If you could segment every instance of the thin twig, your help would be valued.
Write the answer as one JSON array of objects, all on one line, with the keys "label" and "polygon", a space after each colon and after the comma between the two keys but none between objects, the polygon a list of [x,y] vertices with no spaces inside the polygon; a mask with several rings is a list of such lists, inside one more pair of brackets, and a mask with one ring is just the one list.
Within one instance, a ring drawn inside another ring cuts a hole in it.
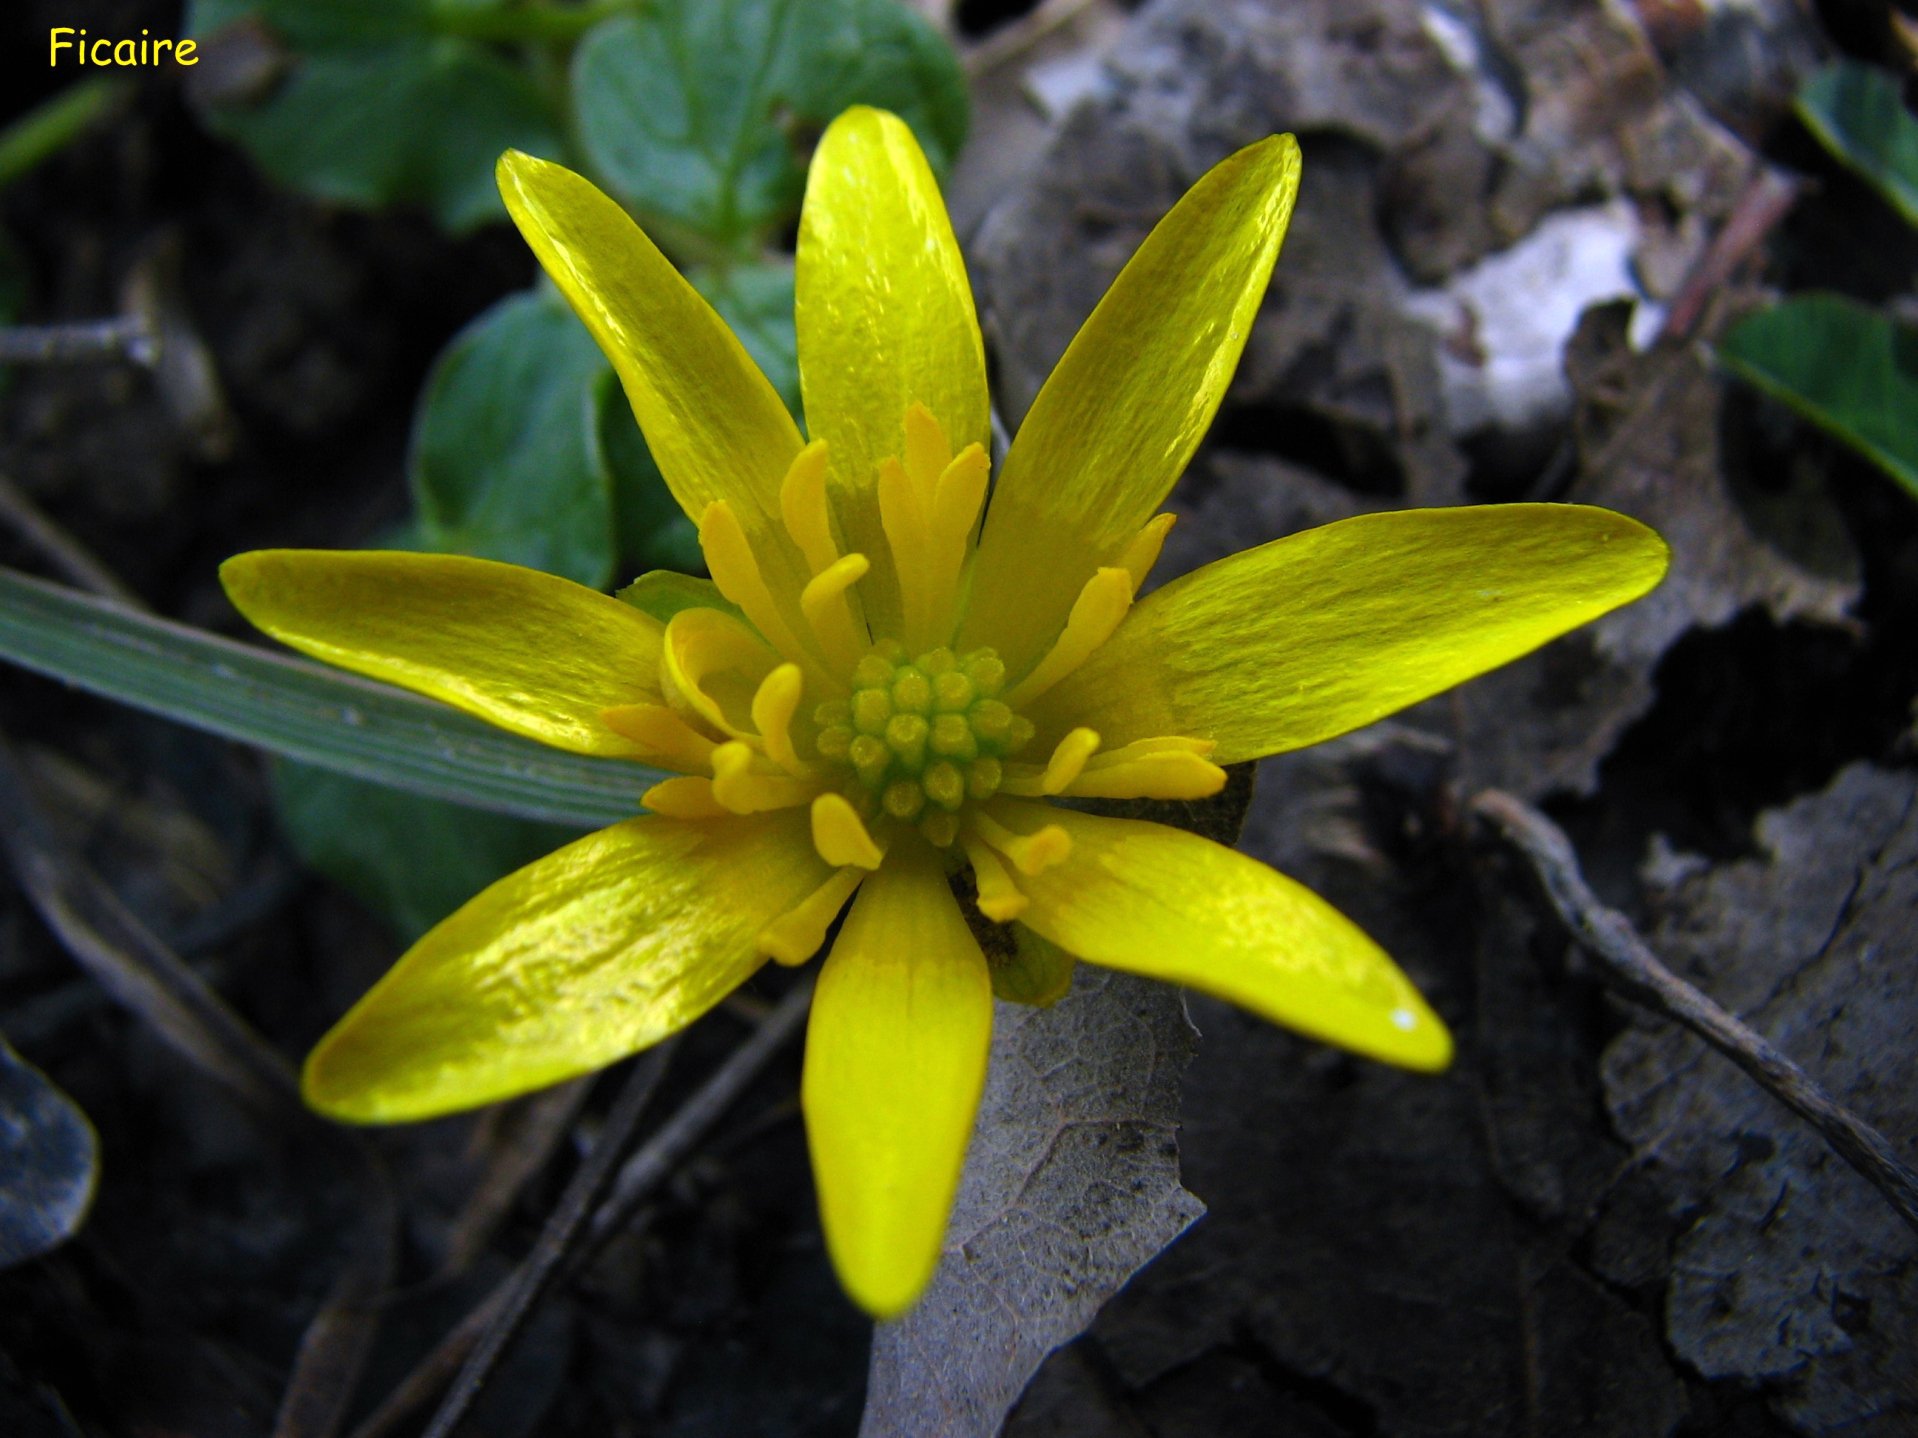
[{"label": "thin twig", "polygon": [[0,364],[43,364],[122,360],[145,366],[153,364],[159,352],[156,337],[145,319],[136,315],[111,319],[41,326],[20,326],[0,329]]},{"label": "thin twig", "polygon": [[[603,1245],[626,1227],[632,1215],[658,1184],[684,1161],[714,1123],[731,1107],[803,1025],[811,993],[811,982],[801,982],[766,1014],[755,1030],[619,1171],[610,1195],[598,1204],[582,1240],[573,1245],[559,1271],[558,1282],[569,1281],[587,1266]],[[515,1279],[510,1277],[497,1286],[463,1318],[354,1431],[350,1438],[386,1438],[450,1381],[513,1297]]]},{"label": "thin twig", "polygon": [[590,1156],[572,1178],[533,1249],[509,1281],[509,1296],[462,1366],[449,1393],[426,1430],[425,1438],[450,1438],[512,1342],[558,1274],[584,1224],[614,1178],[617,1166],[668,1067],[674,1043],[670,1039],[634,1066]]},{"label": "thin twig", "polygon": [[1703,317],[1710,300],[1720,292],[1747,258],[1762,245],[1795,204],[1803,185],[1769,166],[1759,166],[1727,217],[1687,276],[1667,309],[1658,334],[1659,340],[1690,339]]},{"label": "thin twig", "polygon": [[83,545],[43,511],[7,477],[0,474],[0,519],[67,581],[96,594],[134,608],[145,608],[144,601]]},{"label": "thin twig", "polygon": [[53,830],[38,807],[11,747],[0,737],[0,843],[24,893],[70,954],[112,997],[148,1022],[183,1055],[221,1080],[259,1110],[300,1112],[297,1081],[288,1063],[193,972],[192,968],[147,929]]},{"label": "thin twig", "polygon": [[1529,861],[1556,911],[1579,944],[1598,960],[1606,976],[1630,996],[1686,1027],[1753,1077],[1770,1094],[1813,1125],[1840,1156],[1880,1190],[1905,1222],[1918,1231],[1918,1179],[1883,1133],[1856,1116],[1759,1033],[1667,969],[1623,915],[1603,904],[1586,884],[1569,840],[1546,816],[1508,793],[1488,789],[1472,800],[1472,810],[1495,826]]}]

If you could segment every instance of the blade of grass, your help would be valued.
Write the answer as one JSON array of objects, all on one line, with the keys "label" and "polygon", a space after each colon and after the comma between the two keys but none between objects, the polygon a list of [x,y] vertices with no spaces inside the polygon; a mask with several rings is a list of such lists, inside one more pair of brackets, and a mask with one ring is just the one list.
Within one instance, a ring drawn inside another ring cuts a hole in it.
[{"label": "blade of grass", "polygon": [[639,796],[660,775],[640,765],[571,755],[507,734],[446,706],[295,658],[280,656],[0,568],[0,658],[171,720],[336,772],[482,809],[583,826],[616,822],[640,813]]}]

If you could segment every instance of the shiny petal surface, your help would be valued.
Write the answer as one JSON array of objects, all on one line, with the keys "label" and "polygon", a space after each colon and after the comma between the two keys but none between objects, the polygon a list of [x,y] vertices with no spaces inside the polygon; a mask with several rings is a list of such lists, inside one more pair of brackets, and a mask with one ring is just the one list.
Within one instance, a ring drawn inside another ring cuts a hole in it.
[{"label": "shiny petal surface", "polygon": [[1363,515],[1292,536],[1208,565],[1140,600],[1108,643],[1034,706],[1040,737],[1089,724],[1115,749],[1136,739],[1173,734],[1217,742],[1211,761],[1226,764],[1302,747],[1352,730],[1498,666],[1651,590],[1667,570],[1668,549],[1653,531],[1611,510],[1569,505],[1510,504]]},{"label": "shiny petal surface", "polygon": [[855,106],[830,125],[812,158],[796,257],[796,326],[802,387],[810,435],[828,440],[831,484],[848,551],[864,553],[875,567],[859,590],[877,633],[895,633],[899,616],[898,588],[880,526],[875,477],[882,459],[905,456],[905,415],[910,404],[923,403],[940,423],[953,453],[990,439],[983,347],[964,264],[934,178],[909,128],[892,114]]},{"label": "shiny petal surface", "polygon": [[795,813],[692,821],[650,817],[628,821],[584,838],[497,882],[432,930],[325,1036],[307,1061],[303,1084],[309,1105],[338,1119],[383,1123],[431,1117],[506,1098],[604,1066],[656,1042],[700,1017],[761,965],[755,942],[760,929],[819,887],[832,872],[812,852],[804,810]]},{"label": "shiny petal surface", "polygon": [[655,677],[661,652],[662,625],[634,608],[570,581],[518,566],[459,556],[392,552],[269,550],[241,554],[223,564],[220,574],[232,602],[249,621],[283,643],[323,661],[439,699],[516,733],[577,753],[629,757],[641,751],[598,717],[607,708],[658,701]]},{"label": "shiny petal surface", "polygon": [[[509,212],[544,267],[614,365],[664,478],[686,514],[696,523],[716,499],[730,503],[756,548],[764,548],[778,514],[778,486],[802,443],[796,426],[772,386],[716,312],[680,275],[621,207],[582,177],[559,166],[510,150],[498,163],[498,183]],[[797,571],[794,554],[773,567]]]},{"label": "shiny petal surface", "polygon": [[863,884],[819,977],[808,1031],[802,1095],[825,1236],[839,1276],[851,1296],[877,1318],[895,1316],[918,1298],[936,1265],[983,1085],[990,1039],[992,994],[987,963],[963,919],[932,851],[912,843]]},{"label": "shiny petal surface", "polygon": [[1032,901],[1019,921],[1082,960],[1206,991],[1301,1033],[1389,1063],[1432,1072],[1449,1064],[1453,1046],[1445,1028],[1390,958],[1356,926],[1308,889],[1242,854],[1186,832],[1155,824],[1091,816],[1050,806],[1009,801],[1010,822],[1029,828],[1042,820],[1062,826],[1073,842],[1064,862],[1018,881]]},{"label": "shiny petal surface", "polygon": [[991,642],[1016,676],[1037,659],[1065,619],[1079,590],[1098,568],[1117,564],[1182,472],[1218,408],[1251,328],[1290,217],[1299,180],[1299,148],[1290,136],[1275,136],[1240,151],[1204,175],[1149,235],[1080,331],[1030,408],[1005,458],[983,530],[962,647]]}]

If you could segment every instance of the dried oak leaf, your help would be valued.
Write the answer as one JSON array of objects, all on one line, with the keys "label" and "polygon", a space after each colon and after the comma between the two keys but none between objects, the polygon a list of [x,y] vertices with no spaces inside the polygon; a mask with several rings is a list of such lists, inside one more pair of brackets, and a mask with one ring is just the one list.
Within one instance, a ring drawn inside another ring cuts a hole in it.
[{"label": "dried oak leaf", "polygon": [[1048,1010],[998,1004],[988,1081],[940,1269],[918,1307],[875,1333],[862,1438],[896,1435],[992,1435],[1047,1353],[1082,1332],[1108,1297],[1202,1214],[1205,1206],[1178,1185],[1179,1076],[1192,1056],[1196,1036],[1176,989],[1081,965],[1071,992]]},{"label": "dried oak leaf", "polygon": [[[1725,1061],[1670,1025],[1646,1023],[1622,1035],[1605,1054],[1604,1081],[1615,1124],[1664,1188],[1675,1236],[1666,1309],[1668,1338],[1677,1355],[1706,1376],[1765,1384],[1778,1413],[1805,1433],[1910,1434],[1918,1422],[1918,1242],[1877,1192],[1806,1126]],[[1674,875],[1653,942],[1669,962],[1767,1036],[1917,1162],[1918,1011],[1918,776],[1860,765],[1845,769],[1825,791],[1766,814],[1757,825],[1762,857],[1711,868],[1664,859],[1659,871]]]}]

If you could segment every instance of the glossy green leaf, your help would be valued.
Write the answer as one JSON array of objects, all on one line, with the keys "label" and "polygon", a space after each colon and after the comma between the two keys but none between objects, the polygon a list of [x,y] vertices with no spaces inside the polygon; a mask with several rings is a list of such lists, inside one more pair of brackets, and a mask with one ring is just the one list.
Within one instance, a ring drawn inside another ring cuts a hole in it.
[{"label": "glossy green leaf", "polygon": [[798,213],[808,137],[848,105],[864,102],[892,108],[912,125],[936,166],[949,163],[964,137],[968,114],[963,76],[947,46],[922,18],[891,0],[709,0],[700,4],[659,4],[606,21],[589,34],[575,53],[573,101],[581,144],[600,179],[639,213],[667,248],[741,253]]},{"label": "glossy green leaf", "polygon": [[522,564],[602,589],[612,580],[616,555],[611,471],[600,437],[600,385],[612,372],[591,337],[554,291],[543,289],[507,297],[474,321],[442,352],[420,402],[411,457],[411,478],[426,548]]},{"label": "glossy green leaf", "polygon": [[[206,115],[210,126],[241,143],[273,178],[322,199],[365,208],[412,202],[428,207],[445,227],[458,232],[504,217],[493,178],[493,164],[510,147],[555,156],[565,151],[552,98],[497,51],[472,39],[431,34],[423,0],[389,6],[361,0],[344,7],[271,0],[250,10],[287,37],[297,51],[287,76],[257,105],[217,105]],[[201,6],[195,26],[238,18],[232,6]]]},{"label": "glossy green leaf", "polygon": [[482,813],[458,805],[403,792],[304,765],[286,762],[274,765],[274,790],[281,822],[298,853],[309,865],[348,890],[388,922],[402,941],[409,943],[494,881],[580,836],[581,828]]},{"label": "glossy green leaf", "polygon": [[1826,148],[1878,190],[1910,224],[1918,225],[1918,122],[1904,105],[1900,78],[1888,71],[1848,59],[1832,63],[1803,82],[1795,106],[1800,118]]},{"label": "glossy green leaf", "polygon": [[691,277],[696,287],[731,328],[796,417],[802,412],[794,318],[794,272],[791,263],[770,262],[695,272]]},{"label": "glossy green leaf", "polygon": [[703,572],[704,562],[695,527],[675,502],[645,442],[630,405],[611,368],[606,368],[598,381],[597,398],[600,441],[610,470],[620,573],[627,576],[657,569]]},{"label": "glossy green leaf", "polygon": [[1918,496],[1918,332],[1840,295],[1813,293],[1794,296],[1773,308],[1746,317],[1728,333],[1718,349],[1719,358],[1732,371],[1867,456]]},{"label": "glossy green leaf", "polygon": [[0,568],[0,658],[117,701],[231,739],[361,779],[482,809],[583,826],[613,822],[639,812],[639,795],[662,776],[638,764],[570,755],[515,737],[445,706],[300,659],[274,654]]}]

